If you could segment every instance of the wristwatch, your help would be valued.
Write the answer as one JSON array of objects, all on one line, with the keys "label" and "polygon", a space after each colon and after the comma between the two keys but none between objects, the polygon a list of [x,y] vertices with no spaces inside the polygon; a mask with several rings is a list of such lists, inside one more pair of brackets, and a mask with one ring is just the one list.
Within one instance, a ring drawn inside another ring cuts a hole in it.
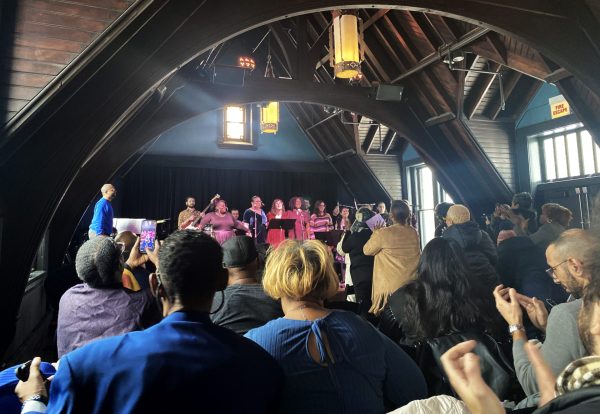
[{"label": "wristwatch", "polygon": [[517,331],[522,330],[523,332],[524,328],[521,324],[511,324],[508,329],[510,334],[512,334]]}]

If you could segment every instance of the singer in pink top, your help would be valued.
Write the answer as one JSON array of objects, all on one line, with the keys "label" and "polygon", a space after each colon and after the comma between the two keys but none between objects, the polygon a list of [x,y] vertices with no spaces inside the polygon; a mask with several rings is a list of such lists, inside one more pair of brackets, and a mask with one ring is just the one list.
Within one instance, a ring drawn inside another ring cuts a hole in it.
[{"label": "singer in pink top", "polygon": [[289,202],[289,209],[287,218],[292,219],[296,219],[294,230],[289,231],[289,238],[299,240],[308,240],[308,229],[310,218],[308,211],[302,210],[303,199],[297,196],[291,198]]}]

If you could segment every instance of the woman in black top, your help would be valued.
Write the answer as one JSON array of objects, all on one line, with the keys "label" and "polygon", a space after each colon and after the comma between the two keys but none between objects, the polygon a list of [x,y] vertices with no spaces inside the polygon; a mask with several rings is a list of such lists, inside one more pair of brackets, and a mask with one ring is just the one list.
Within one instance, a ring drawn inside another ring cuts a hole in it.
[{"label": "woman in black top", "polygon": [[373,211],[363,207],[358,210],[356,214],[356,218],[350,230],[345,232],[342,242],[342,250],[350,256],[350,272],[354,286],[356,298],[359,305],[360,315],[373,322],[373,315],[367,313],[371,306],[371,295],[373,275],[374,256],[366,256],[363,252],[363,248],[371,236],[372,232],[365,222],[375,215]]}]

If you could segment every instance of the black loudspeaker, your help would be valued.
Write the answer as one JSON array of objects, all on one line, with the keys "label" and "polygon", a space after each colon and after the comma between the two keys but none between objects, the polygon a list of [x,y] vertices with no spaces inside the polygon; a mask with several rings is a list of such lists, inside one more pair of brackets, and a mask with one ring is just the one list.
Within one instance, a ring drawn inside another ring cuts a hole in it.
[{"label": "black loudspeaker", "polygon": [[378,101],[401,101],[404,88],[404,86],[398,85],[389,85],[381,84],[376,87],[376,92],[375,99]]}]

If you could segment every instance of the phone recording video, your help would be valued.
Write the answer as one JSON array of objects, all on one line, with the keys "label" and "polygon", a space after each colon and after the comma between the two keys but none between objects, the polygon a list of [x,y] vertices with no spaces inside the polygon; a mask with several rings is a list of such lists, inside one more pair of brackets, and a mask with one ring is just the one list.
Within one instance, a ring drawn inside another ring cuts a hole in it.
[{"label": "phone recording video", "polygon": [[141,225],[141,229],[139,249],[141,253],[146,253],[147,250],[154,250],[155,246],[157,224],[155,220],[144,220]]}]

